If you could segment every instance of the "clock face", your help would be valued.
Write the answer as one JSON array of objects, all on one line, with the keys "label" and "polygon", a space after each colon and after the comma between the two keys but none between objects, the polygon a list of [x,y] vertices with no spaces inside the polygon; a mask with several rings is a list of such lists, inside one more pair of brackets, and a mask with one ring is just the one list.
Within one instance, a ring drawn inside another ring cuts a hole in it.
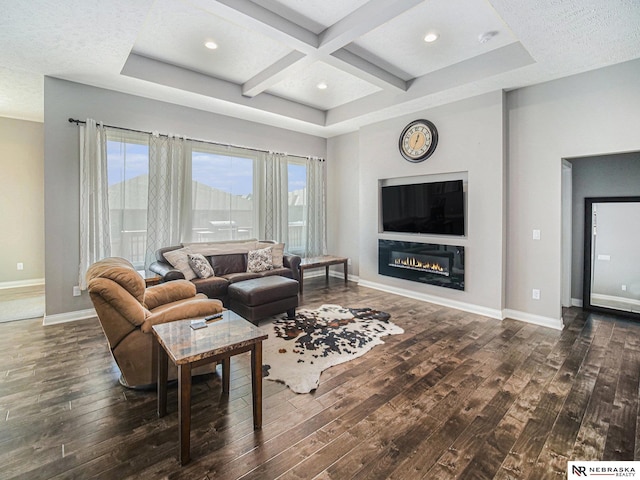
[{"label": "clock face", "polygon": [[433,123],[427,120],[417,120],[407,125],[400,136],[399,143],[399,148],[401,153],[405,159],[411,162],[419,162],[424,160],[433,154],[437,145],[438,137],[437,129]]}]

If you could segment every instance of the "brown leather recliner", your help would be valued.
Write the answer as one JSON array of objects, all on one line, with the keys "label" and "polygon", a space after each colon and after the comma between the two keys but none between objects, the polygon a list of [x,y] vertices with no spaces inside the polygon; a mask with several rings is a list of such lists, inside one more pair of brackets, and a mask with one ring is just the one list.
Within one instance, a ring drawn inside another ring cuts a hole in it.
[{"label": "brown leather recliner", "polygon": [[[89,293],[114,358],[121,372],[120,382],[126,387],[138,387],[149,386],[157,382],[157,342],[153,342],[152,325],[190,318],[199,318],[223,311],[222,301],[209,299],[203,294],[197,294],[195,284],[186,280],[178,280],[146,288],[144,279],[140,276],[131,263],[124,258],[112,257],[98,261],[89,268],[86,275]],[[216,363],[193,370],[194,375],[215,371]],[[169,379],[176,378],[177,369],[170,362]]]}]

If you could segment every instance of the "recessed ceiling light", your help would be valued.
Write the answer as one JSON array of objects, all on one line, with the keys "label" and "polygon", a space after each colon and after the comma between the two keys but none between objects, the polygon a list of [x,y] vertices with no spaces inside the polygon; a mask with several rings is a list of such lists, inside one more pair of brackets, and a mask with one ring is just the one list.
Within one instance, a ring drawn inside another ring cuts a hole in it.
[{"label": "recessed ceiling light", "polygon": [[321,90],[324,90],[328,88],[328,86],[326,82],[321,82],[317,84],[317,88]]},{"label": "recessed ceiling light", "polygon": [[435,41],[439,38],[439,35],[437,33],[433,32],[428,32],[424,38],[424,41],[428,43],[431,43]]},{"label": "recessed ceiling light", "polygon": [[486,43],[494,37],[498,35],[499,31],[489,31],[484,33],[483,33],[478,36],[478,41],[482,44]]},{"label": "recessed ceiling light", "polygon": [[213,50],[218,48],[218,46],[215,42],[211,41],[208,41],[204,44],[206,48]]}]

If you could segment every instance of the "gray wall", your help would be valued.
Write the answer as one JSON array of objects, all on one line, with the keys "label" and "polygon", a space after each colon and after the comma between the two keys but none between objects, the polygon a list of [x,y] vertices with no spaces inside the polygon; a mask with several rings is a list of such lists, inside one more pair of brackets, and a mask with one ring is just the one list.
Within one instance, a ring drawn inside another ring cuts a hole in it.
[{"label": "gray wall", "polygon": [[[516,90],[507,94],[509,125],[507,252],[507,308],[538,317],[554,319],[561,319],[561,181],[562,159],[640,150],[640,90],[637,85],[640,74],[640,61],[634,61],[543,84]],[[532,300],[532,288],[541,289],[541,300]],[[532,229],[541,229],[541,240],[532,240]]]},{"label": "gray wall", "polygon": [[327,172],[328,182],[327,217],[328,249],[329,253],[350,258],[349,275],[359,276],[359,136],[356,132],[332,138],[328,142],[327,149],[328,165]]},{"label": "gray wall", "polygon": [[[363,127],[359,133],[359,187],[357,191],[342,189],[340,205],[359,204],[359,277],[364,284],[377,285],[424,299],[441,299],[449,305],[457,305],[496,317],[502,317],[503,291],[504,205],[503,189],[504,181],[503,131],[504,127],[503,108],[504,97],[500,91],[489,94]],[[467,198],[467,233],[465,238],[426,235],[378,234],[378,181],[382,179],[449,174],[458,174],[468,179]],[[465,246],[465,291],[460,291],[378,275],[378,238],[394,240],[414,240],[420,242]],[[439,142],[435,153],[425,161],[417,164],[404,161],[398,150],[398,138],[403,128],[411,121],[423,117],[435,123],[439,133]]]},{"label": "gray wall", "polygon": [[[44,129],[42,123],[0,117],[0,187],[0,223],[3,227],[0,232],[0,284],[10,285],[15,284],[42,283],[44,276],[44,254],[45,250],[44,233]],[[17,262],[23,263],[25,269],[17,271]]]},{"label": "gray wall", "polygon": [[106,124],[143,130],[184,135],[195,138],[296,154],[326,157],[326,139],[202,111],[52,78],[46,77],[44,86],[45,184],[46,296],[46,315],[54,315],[91,308],[91,304],[86,293],[79,297],[72,297],[72,287],[78,284],[79,244],[79,174],[78,127],[67,122],[68,117],[79,119],[93,118]]},{"label": "gray wall", "polygon": [[572,221],[572,274],[571,293],[572,299],[582,301],[584,257],[584,198],[592,197],[640,196],[640,152],[571,159],[572,169],[573,198]]}]

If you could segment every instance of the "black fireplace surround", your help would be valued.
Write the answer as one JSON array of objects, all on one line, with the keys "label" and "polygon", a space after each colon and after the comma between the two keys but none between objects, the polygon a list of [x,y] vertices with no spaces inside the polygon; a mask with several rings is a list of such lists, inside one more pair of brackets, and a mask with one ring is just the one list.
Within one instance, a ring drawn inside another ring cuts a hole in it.
[{"label": "black fireplace surround", "polygon": [[379,239],[379,274],[458,290],[464,290],[464,247],[447,245],[418,243],[414,242],[385,240]]}]

